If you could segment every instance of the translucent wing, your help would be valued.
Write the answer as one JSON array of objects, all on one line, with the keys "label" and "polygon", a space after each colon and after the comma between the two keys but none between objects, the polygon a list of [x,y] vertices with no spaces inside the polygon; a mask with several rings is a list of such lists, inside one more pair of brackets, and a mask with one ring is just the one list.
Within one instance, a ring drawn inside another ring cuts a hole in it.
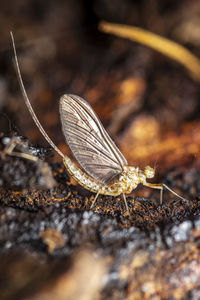
[{"label": "translucent wing", "polygon": [[76,159],[83,169],[91,176],[97,180],[105,184],[109,183],[113,178],[122,172],[122,167],[128,164],[126,160],[109,136],[95,113],[89,104],[83,99],[75,95],[64,95],[60,100],[60,113],[63,132],[67,143]]}]

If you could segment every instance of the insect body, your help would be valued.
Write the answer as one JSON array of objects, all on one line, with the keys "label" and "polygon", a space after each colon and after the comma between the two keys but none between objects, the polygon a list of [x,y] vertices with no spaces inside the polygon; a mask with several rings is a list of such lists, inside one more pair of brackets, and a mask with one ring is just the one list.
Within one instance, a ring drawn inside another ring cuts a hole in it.
[{"label": "insect body", "polygon": [[144,171],[140,170],[139,168],[135,168],[130,166],[124,166],[122,173],[117,178],[113,180],[109,183],[103,183],[93,178],[87,174],[79,168],[68,158],[63,158],[63,162],[71,176],[81,185],[93,192],[106,195],[117,196],[123,193],[125,194],[129,194],[136,188],[139,183],[147,184],[146,178],[152,178],[153,176],[146,177],[146,169],[150,169],[153,174],[154,172],[153,168],[146,167]]},{"label": "insect body", "polygon": [[127,161],[106,132],[93,110],[85,100],[75,95],[64,95],[60,100],[60,113],[63,131],[68,144],[77,161],[85,172],[80,169],[65,156],[63,161],[70,174],[83,186],[92,191],[97,193],[116,196],[125,193],[127,194],[132,192],[132,190],[136,188],[139,183],[145,183],[146,176],[150,178],[154,176],[154,170],[147,166],[144,172],[134,167],[127,166]]},{"label": "insect body", "polygon": [[19,67],[15,46],[13,35],[11,34],[17,71],[24,99],[30,113],[35,123],[45,138],[58,154],[63,158],[63,162],[71,176],[82,186],[96,194],[91,207],[93,207],[99,194],[110,195],[115,196],[122,195],[127,210],[130,215],[126,199],[125,194],[129,194],[141,183],[146,186],[160,190],[160,202],[162,202],[163,189],[164,187],[183,200],[186,200],[164,184],[150,184],[145,179],[154,177],[154,169],[148,166],[143,171],[137,167],[128,166],[127,162],[123,155],[114,143],[102,125],[99,119],[89,104],[81,97],[74,95],[65,95],[60,98],[60,114],[63,132],[66,140],[75,158],[81,167],[80,169],[68,156],[63,154],[48,136],[36,116],[31,105],[24,87]]}]

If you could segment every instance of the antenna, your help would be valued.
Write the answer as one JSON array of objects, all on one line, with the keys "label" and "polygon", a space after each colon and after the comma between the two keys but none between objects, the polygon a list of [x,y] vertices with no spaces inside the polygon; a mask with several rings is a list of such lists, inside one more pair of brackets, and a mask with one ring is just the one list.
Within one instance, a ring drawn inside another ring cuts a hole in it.
[{"label": "antenna", "polygon": [[33,120],[40,131],[41,133],[47,141],[53,148],[61,157],[65,158],[65,156],[54,143],[47,134],[42,126],[35,113],[33,109],[27,94],[25,89],[21,74],[18,61],[16,49],[15,44],[14,37],[12,32],[10,32],[12,43],[14,54],[14,58],[16,66],[16,69],[19,81],[23,96],[24,100],[29,111]]}]

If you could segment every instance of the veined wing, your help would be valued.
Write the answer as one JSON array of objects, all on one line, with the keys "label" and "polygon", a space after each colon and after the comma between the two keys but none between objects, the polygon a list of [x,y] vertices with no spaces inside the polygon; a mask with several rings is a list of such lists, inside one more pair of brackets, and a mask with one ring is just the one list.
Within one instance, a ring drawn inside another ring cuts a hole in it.
[{"label": "veined wing", "polygon": [[107,133],[96,114],[88,103],[81,97],[74,95],[64,95],[60,100],[60,113],[63,132],[67,143],[76,159],[81,166],[85,171],[89,175],[102,183],[107,184],[116,176],[122,172],[122,166],[127,165],[127,161]]}]

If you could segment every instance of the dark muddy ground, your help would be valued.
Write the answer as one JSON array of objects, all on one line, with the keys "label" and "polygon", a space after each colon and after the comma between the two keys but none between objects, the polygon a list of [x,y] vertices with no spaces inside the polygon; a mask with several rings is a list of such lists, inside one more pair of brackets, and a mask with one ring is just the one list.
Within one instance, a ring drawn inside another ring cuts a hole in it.
[{"label": "dark muddy ground", "polygon": [[[188,48],[196,55],[200,54],[199,34],[200,1],[114,1],[93,1],[86,3],[79,1],[17,1],[13,4],[10,0],[1,4],[0,50],[0,207],[0,299],[193,299],[200,299],[200,159],[199,82],[195,82],[184,68],[177,63],[141,45],[99,32],[97,23],[101,20],[139,26],[174,40]],[[88,100],[131,165],[143,167],[147,165],[156,166],[156,177],[151,182],[163,182],[188,200],[182,201],[165,190],[163,205],[159,204],[159,192],[140,186],[127,199],[131,214],[129,219],[125,211],[121,197],[100,196],[94,208],[90,210],[94,194],[82,188],[71,180],[59,157],[55,155],[35,126],[28,113],[22,98],[12,60],[13,56],[9,34],[11,28],[15,35],[20,64],[28,94],[40,120],[51,137],[63,152],[69,154],[60,126],[58,110],[59,98],[65,93],[76,93]],[[38,158],[34,160],[6,154],[6,147],[13,141],[18,143],[15,150]]]}]

